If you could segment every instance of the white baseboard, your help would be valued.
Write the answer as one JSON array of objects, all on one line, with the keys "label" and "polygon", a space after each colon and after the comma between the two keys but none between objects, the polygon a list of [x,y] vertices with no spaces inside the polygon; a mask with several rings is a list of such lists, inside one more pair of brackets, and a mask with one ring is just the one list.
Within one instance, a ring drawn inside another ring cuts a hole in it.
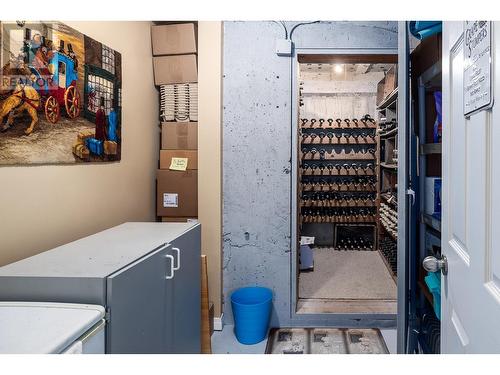
[{"label": "white baseboard", "polygon": [[217,331],[222,331],[223,327],[223,312],[220,317],[214,317],[213,324],[214,330]]}]

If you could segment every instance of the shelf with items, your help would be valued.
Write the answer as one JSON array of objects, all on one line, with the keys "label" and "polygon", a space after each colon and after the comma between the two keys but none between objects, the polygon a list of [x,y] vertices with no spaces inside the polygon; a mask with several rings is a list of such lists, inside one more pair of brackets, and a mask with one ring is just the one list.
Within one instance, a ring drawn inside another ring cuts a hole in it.
[{"label": "shelf with items", "polygon": [[319,136],[313,137],[309,136],[304,140],[302,141],[301,145],[376,145],[376,141],[369,139],[357,139],[357,140],[353,137],[347,137],[343,136],[340,138],[335,138],[329,139],[326,137],[323,139],[319,138]]},{"label": "shelf with items", "polygon": [[302,191],[333,192],[377,192],[376,186],[351,186],[341,185],[336,183],[320,185],[319,184],[303,183]]},{"label": "shelf with items", "polygon": [[376,207],[376,203],[375,200],[359,199],[342,200],[336,199],[326,199],[302,198],[300,202],[300,207]]},{"label": "shelf with items", "polygon": [[421,216],[421,222],[432,228],[434,230],[438,232],[441,232],[441,221],[431,215],[424,213]]},{"label": "shelf with items", "polygon": [[[332,224],[334,233],[337,225],[346,224],[352,225],[363,224],[371,224],[375,229],[375,221],[378,204],[377,183],[377,156],[376,152],[378,141],[376,134],[377,123],[371,116],[366,115],[358,119],[305,119],[299,120],[298,139],[298,177],[298,185],[299,228],[304,224]],[[372,244],[377,240],[374,234],[370,240]]]},{"label": "shelf with items", "polygon": [[379,137],[382,138],[396,137],[398,132],[398,128],[397,127],[389,130],[382,131],[379,133]]},{"label": "shelf with items", "polygon": [[[387,75],[378,85],[378,97],[382,97],[377,106],[378,115],[377,124],[378,122],[377,134],[379,138],[378,155],[379,165],[378,163],[379,180],[377,186],[380,196],[377,222],[378,232],[378,243],[380,254],[395,279],[397,272],[397,185],[398,166],[397,162],[398,116],[398,88],[395,87],[391,90],[386,87],[386,80],[390,79],[392,84],[396,85],[397,81],[396,77]],[[382,91],[386,95],[379,95]],[[395,70],[391,73],[395,74]]]},{"label": "shelf with items", "polygon": [[356,223],[352,224],[348,223],[340,223],[335,226],[333,250],[338,251],[350,251],[354,250],[363,251],[371,251],[375,250],[376,242],[375,244],[376,236],[376,226],[372,223]]},{"label": "shelf with items", "polygon": [[397,105],[398,93],[398,88],[396,87],[392,92],[385,97],[377,107],[377,110],[382,110],[392,106],[396,107],[395,106]]},{"label": "shelf with items", "polygon": [[[326,165],[322,164],[318,165],[314,163],[309,162],[303,162],[302,169],[302,176],[321,176],[325,177],[336,176],[343,176],[347,177],[352,176],[352,177],[357,176],[361,177],[366,176],[376,176],[374,169],[367,169],[366,165],[354,167],[346,169],[345,165],[351,166],[356,164],[342,164],[344,165],[337,164],[334,166],[331,164]],[[336,169],[336,167],[340,167],[343,169]]]},{"label": "shelf with items", "polygon": [[[346,152],[344,148],[341,152],[337,152],[333,148],[329,149],[322,148],[318,149],[314,147],[303,147],[301,151],[301,160],[315,160],[319,161],[326,160],[334,161],[355,160],[362,160],[373,161],[375,158],[375,149],[371,152],[372,149],[356,152]],[[308,144],[303,146],[309,146]]]},{"label": "shelf with items", "polygon": [[383,230],[379,235],[378,247],[383,260],[394,278],[396,278],[397,274],[397,241],[389,235],[386,235]]},{"label": "shelf with items", "polygon": [[431,196],[440,196],[428,179],[441,178],[441,169],[442,147],[440,140],[440,130],[441,126],[438,114],[441,108],[440,98],[441,84],[441,35],[437,34],[422,41],[412,52],[410,56],[412,66],[410,80],[412,109],[410,120],[414,127],[418,142],[415,154],[416,160],[417,201],[420,204],[416,207],[418,224],[416,231],[415,251],[410,254],[411,264],[415,264],[415,269],[410,270],[410,274],[417,274],[415,293],[415,299],[417,303],[417,319],[420,323],[420,327],[415,327],[420,331],[419,340],[424,352],[439,353],[439,338],[440,332],[439,321],[436,317],[433,308],[434,299],[424,279],[428,274],[422,267],[422,261],[426,256],[431,255],[437,256],[440,251],[441,239],[441,223],[438,217],[429,214],[440,210],[428,211],[434,200]]},{"label": "shelf with items", "polygon": [[420,147],[420,154],[425,155],[437,154],[441,154],[442,152],[442,144],[440,143],[429,143],[425,144],[421,144]]},{"label": "shelf with items", "polygon": [[380,191],[385,193],[386,192],[393,192],[397,195],[397,169],[393,169],[391,168],[385,169],[381,168],[380,179]]},{"label": "shelf with items", "polygon": [[337,207],[342,208],[357,208],[376,207],[376,202],[353,201],[355,202],[339,202],[335,200],[323,201],[301,200],[300,207],[329,207],[333,208]]},{"label": "shelf with items", "polygon": [[397,225],[398,221],[397,210],[381,201],[379,211],[380,222],[383,228],[395,239],[397,239]]},{"label": "shelf with items", "polygon": [[390,206],[397,210],[397,198],[396,194],[393,193],[388,191],[389,192],[386,192],[380,193],[380,196],[383,202],[384,202]]},{"label": "shelf with items", "polygon": [[381,165],[383,163],[385,167],[397,166],[397,158],[398,154],[397,145],[397,134],[393,137],[380,138],[380,156],[379,161],[380,159]]},{"label": "shelf with items", "polygon": [[375,215],[364,217],[359,217],[350,215],[337,217],[333,216],[318,216],[320,215],[312,216],[307,216],[301,215],[301,221],[304,223],[363,223],[375,223],[376,219]]},{"label": "shelf with items", "polygon": [[394,230],[388,228],[386,224],[385,224],[381,221],[380,225],[382,230],[381,234],[382,236],[384,232],[385,233],[395,241],[397,241],[397,233],[394,232]]}]

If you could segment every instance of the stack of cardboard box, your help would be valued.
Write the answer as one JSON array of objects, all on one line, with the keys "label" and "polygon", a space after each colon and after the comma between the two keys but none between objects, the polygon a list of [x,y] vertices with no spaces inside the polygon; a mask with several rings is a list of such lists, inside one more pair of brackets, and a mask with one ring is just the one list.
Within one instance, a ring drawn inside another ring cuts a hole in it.
[{"label": "stack of cardboard box", "polygon": [[[198,211],[197,134],[197,122],[161,122],[161,148],[159,158],[159,168],[157,172],[157,215],[163,221],[186,221],[197,218]],[[155,86],[172,84],[193,83],[197,82],[197,32],[195,23],[178,23],[152,26],[152,43],[154,76]]]}]

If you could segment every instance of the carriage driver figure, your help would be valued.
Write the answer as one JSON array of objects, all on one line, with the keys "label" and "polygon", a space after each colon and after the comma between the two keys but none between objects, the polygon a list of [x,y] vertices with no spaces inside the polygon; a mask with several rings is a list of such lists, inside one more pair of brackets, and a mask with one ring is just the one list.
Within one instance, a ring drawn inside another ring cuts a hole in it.
[{"label": "carriage driver figure", "polygon": [[104,97],[100,97],[100,104],[99,108],[96,113],[95,124],[95,138],[100,141],[105,141],[106,139],[106,116],[104,106]]}]

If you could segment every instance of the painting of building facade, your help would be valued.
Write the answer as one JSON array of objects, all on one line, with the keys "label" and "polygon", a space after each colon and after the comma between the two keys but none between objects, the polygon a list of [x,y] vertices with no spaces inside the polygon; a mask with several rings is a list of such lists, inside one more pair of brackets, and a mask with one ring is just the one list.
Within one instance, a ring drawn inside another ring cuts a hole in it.
[{"label": "painting of building facade", "polygon": [[0,164],[6,165],[21,164],[46,164],[120,161],[121,154],[121,53],[59,22],[1,22],[0,26],[1,63],[0,82]]}]

